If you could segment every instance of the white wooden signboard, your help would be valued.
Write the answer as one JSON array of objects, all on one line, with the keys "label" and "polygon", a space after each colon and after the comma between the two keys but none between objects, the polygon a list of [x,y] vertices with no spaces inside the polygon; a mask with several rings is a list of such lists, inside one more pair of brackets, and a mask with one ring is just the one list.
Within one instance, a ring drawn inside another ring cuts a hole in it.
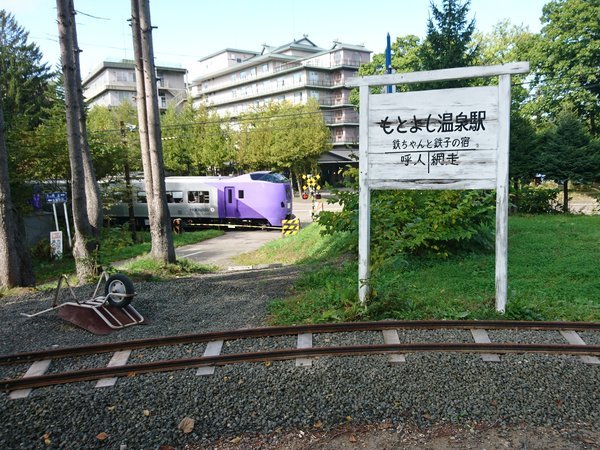
[{"label": "white wooden signboard", "polygon": [[[369,292],[370,222],[370,189],[496,189],[496,310],[505,312],[507,287],[508,153],[510,129],[510,74],[526,73],[530,70],[527,61],[503,65],[448,69],[432,71],[364,77],[351,80],[346,85],[360,87],[359,212],[359,295],[361,302],[365,302]],[[370,86],[436,81],[491,76],[499,76],[498,86],[422,91],[394,94],[370,94]]]}]

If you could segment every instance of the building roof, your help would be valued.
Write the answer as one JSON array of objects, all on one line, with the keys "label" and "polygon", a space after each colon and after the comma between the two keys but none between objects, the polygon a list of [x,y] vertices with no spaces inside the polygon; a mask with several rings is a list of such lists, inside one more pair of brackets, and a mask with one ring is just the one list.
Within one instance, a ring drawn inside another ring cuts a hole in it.
[{"label": "building roof", "polygon": [[232,52],[239,53],[250,54],[255,56],[260,54],[262,52],[258,52],[251,50],[246,50],[231,48],[227,48],[223,49],[203,57],[197,61],[201,62],[226,52]]},{"label": "building roof", "polygon": [[[289,61],[289,62],[306,60],[339,49],[348,49],[372,53],[361,45],[346,44],[336,41],[331,49],[326,49],[319,47],[315,44],[305,35],[302,39],[295,40],[289,43],[276,47],[264,44],[261,52],[256,52],[232,49],[230,48],[219,51],[203,58],[198,61],[203,61],[227,51],[231,51],[242,52],[255,55],[237,64],[196,78],[192,80],[191,85],[197,85],[203,80],[217,76],[225,75],[232,72],[236,72],[246,67],[249,67],[265,61],[276,59]],[[286,51],[292,49],[301,50],[312,54],[308,56],[297,56],[282,54]]]},{"label": "building roof", "polygon": [[[131,69],[135,69],[135,61],[128,59],[122,59],[120,60],[107,60],[103,61],[100,65],[93,69],[85,78],[82,83],[84,85],[90,80],[96,76],[101,72],[106,69],[110,68]],[[184,74],[188,73],[186,69],[180,66],[170,66],[159,64],[155,65],[156,70],[164,71],[177,72]]]}]

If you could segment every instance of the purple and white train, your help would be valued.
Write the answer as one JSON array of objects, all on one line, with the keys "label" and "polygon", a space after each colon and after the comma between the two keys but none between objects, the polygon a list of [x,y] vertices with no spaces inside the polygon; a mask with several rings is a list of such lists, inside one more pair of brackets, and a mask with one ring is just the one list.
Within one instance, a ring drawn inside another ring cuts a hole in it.
[{"label": "purple and white train", "polygon": [[[167,201],[171,219],[182,219],[183,224],[251,224],[278,227],[282,227],[282,220],[293,218],[292,209],[292,193],[290,180],[280,174],[267,171],[261,171],[234,177],[186,176],[165,177]],[[132,182],[137,190],[134,206],[134,214],[139,224],[147,224],[148,212],[143,181]],[[110,216],[118,220],[125,220],[128,216],[128,206],[122,203],[111,207]]]}]

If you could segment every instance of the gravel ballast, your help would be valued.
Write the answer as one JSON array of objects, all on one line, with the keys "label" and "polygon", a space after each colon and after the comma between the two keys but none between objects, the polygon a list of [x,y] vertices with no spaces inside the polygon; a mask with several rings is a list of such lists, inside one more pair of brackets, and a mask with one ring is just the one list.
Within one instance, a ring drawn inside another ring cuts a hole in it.
[{"label": "gravel ballast", "polygon": [[[388,422],[396,425],[482,422],[500,424],[526,424],[559,428],[584,424],[589,429],[600,429],[600,365],[585,365],[578,357],[550,357],[542,355],[505,355],[500,363],[484,362],[478,354],[406,354],[406,363],[390,366],[387,356],[316,358],[310,367],[296,368],[294,361],[234,365],[216,368],[214,375],[196,377],[196,369],[120,378],[114,388],[95,389],[95,381],[37,389],[26,399],[10,400],[7,393],[0,393],[0,449],[66,448],[71,449],[157,449],[162,445],[182,449],[189,443],[208,447],[214,440],[250,433],[268,434],[281,429],[327,429],[344,423],[361,424]],[[96,336],[66,323],[53,312],[29,320],[18,313],[30,313],[49,307],[51,294],[37,294],[1,300],[1,354],[69,346],[161,336],[264,326],[269,301],[285,296],[298,272],[288,267],[258,271],[214,274],[162,283],[136,283],[135,307],[152,322],[147,325],[133,327],[105,336]],[[132,351],[131,363],[171,357],[201,356],[205,344],[161,348],[157,355],[146,349]],[[314,346],[384,343],[381,333],[314,335]],[[296,345],[293,337],[233,341],[223,347],[223,353],[290,347]],[[400,342],[431,340],[471,341],[470,331],[450,330],[432,334],[425,331],[399,331]],[[101,355],[52,363],[51,372],[106,364],[109,356]],[[535,333],[489,332],[493,341],[537,342],[541,337]],[[195,420],[192,431],[186,434],[177,427],[185,417]],[[19,373],[12,367],[0,367],[0,376],[9,377]],[[546,332],[549,341],[566,344],[558,332]],[[81,297],[91,294],[93,287],[76,288]],[[598,340],[594,333],[582,333],[583,339]]]}]

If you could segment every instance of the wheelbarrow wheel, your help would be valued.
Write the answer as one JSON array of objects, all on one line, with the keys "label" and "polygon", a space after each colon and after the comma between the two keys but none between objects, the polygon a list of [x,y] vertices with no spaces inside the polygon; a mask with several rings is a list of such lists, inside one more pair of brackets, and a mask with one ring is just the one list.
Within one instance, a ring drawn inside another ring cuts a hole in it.
[{"label": "wheelbarrow wheel", "polygon": [[[105,295],[110,305],[121,308],[123,308],[130,304],[133,298],[134,288],[132,281],[127,276],[120,274],[116,274],[110,276],[107,280],[105,286]],[[116,295],[110,295],[113,294],[126,294],[126,296]]]}]

